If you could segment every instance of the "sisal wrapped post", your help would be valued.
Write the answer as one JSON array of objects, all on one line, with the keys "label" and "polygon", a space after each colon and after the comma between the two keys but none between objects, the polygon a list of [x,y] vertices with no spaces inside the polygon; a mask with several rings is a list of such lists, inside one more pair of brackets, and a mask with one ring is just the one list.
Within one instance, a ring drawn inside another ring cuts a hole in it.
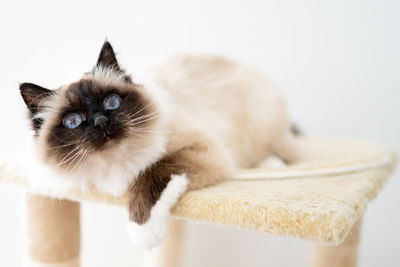
[{"label": "sisal wrapped post", "polygon": [[25,248],[26,252],[24,267],[79,267],[80,247],[80,203],[60,199],[56,199],[38,195],[26,194],[26,209]]},{"label": "sisal wrapped post", "polygon": [[313,245],[311,249],[309,264],[309,267],[356,267],[358,259],[358,247],[360,239],[361,221],[361,220],[355,223],[351,231],[345,240],[336,247],[332,247],[320,245]]}]

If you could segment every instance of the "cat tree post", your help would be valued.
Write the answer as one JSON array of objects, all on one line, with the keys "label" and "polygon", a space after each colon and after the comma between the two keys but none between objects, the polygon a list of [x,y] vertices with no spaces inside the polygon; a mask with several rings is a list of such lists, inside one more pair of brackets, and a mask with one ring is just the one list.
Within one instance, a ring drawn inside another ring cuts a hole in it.
[{"label": "cat tree post", "polygon": [[333,247],[321,245],[313,245],[310,252],[309,267],[356,267],[358,259],[358,248],[360,239],[361,225],[361,219],[355,223],[351,231],[345,240],[337,246]]},{"label": "cat tree post", "polygon": [[38,195],[26,194],[26,207],[25,246],[26,260],[24,264],[25,267],[79,267],[80,247],[80,203],[61,199],[56,199]]},{"label": "cat tree post", "polygon": [[173,218],[169,218],[169,227],[167,237],[165,241],[158,247],[152,249],[145,261],[144,267],[180,267],[183,259],[184,243],[185,222],[182,220]]}]

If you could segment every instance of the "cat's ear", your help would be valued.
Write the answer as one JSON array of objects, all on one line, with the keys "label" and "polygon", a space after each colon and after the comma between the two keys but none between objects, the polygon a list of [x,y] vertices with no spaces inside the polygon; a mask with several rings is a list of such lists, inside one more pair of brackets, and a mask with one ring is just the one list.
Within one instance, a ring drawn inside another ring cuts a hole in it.
[{"label": "cat's ear", "polygon": [[126,74],[126,72],[122,69],[120,67],[116,58],[115,52],[114,51],[111,45],[108,41],[105,41],[101,49],[97,62],[96,67],[100,67],[100,66],[111,69],[121,74],[123,74],[123,77],[126,83],[128,83],[132,84],[132,80],[130,76]]},{"label": "cat's ear", "polygon": [[20,86],[20,92],[23,99],[28,108],[33,115],[37,113],[41,110],[42,106],[40,105],[42,104],[44,99],[50,96],[53,92],[53,91],[31,83],[22,83]]},{"label": "cat's ear", "polygon": [[43,108],[43,104],[45,99],[52,95],[54,91],[44,88],[35,84],[29,83],[22,83],[20,86],[20,92],[22,97],[30,112],[30,116],[32,123],[33,128],[36,132],[40,129],[42,122],[43,124],[43,119],[36,116]]},{"label": "cat's ear", "polygon": [[105,41],[101,49],[97,62],[96,66],[102,66],[107,68],[111,68],[117,71],[121,71],[121,70],[118,64],[115,53],[111,45],[108,41]]}]

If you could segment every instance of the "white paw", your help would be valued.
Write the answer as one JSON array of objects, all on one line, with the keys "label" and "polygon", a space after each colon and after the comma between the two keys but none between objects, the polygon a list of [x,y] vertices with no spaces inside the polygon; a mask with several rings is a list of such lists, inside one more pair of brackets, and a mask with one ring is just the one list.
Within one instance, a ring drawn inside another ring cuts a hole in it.
[{"label": "white paw", "polygon": [[141,225],[131,221],[127,225],[128,234],[132,242],[137,246],[146,249],[150,249],[161,244],[167,233],[167,220],[170,213],[170,209],[174,206],[186,189],[188,181],[185,174],[181,175],[172,175],[171,180],[161,195],[160,199],[156,202],[155,206],[151,209],[150,217],[147,222]]},{"label": "white paw", "polygon": [[258,165],[258,168],[263,169],[273,169],[282,168],[286,166],[285,162],[280,158],[275,156],[270,156]]},{"label": "white paw", "polygon": [[136,223],[131,221],[127,223],[127,228],[128,234],[131,240],[134,245],[140,248],[149,250],[154,247],[160,245],[162,241],[165,237],[167,232],[167,220],[160,220],[157,222],[153,221],[150,219],[146,224],[140,225]]}]

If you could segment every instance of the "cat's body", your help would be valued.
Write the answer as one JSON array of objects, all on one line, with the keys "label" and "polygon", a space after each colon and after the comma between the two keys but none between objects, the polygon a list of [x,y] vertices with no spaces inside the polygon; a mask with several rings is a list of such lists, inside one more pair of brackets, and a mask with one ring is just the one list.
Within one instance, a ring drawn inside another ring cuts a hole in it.
[{"label": "cat's body", "polygon": [[166,230],[166,221],[169,211],[184,191],[208,186],[226,179],[238,168],[248,168],[256,166],[269,156],[274,155],[293,162],[295,156],[292,136],[285,106],[279,91],[255,71],[223,58],[208,56],[175,56],[157,68],[153,69],[145,80],[134,77],[133,82],[119,67],[111,46],[106,42],[103,47],[97,64],[93,71],[84,75],[81,80],[54,91],[50,91],[32,84],[21,84],[21,92],[30,110],[36,135],[37,150],[40,163],[31,176],[33,186],[55,188],[67,190],[74,187],[85,188],[92,185],[103,192],[117,196],[127,192],[129,199],[128,208],[130,220],[129,231],[134,242],[142,246],[151,247],[161,242]]},{"label": "cat's body", "polygon": [[159,85],[169,93],[175,106],[174,116],[180,117],[184,121],[188,121],[188,125],[182,125],[179,120],[173,120],[171,124],[178,129],[192,128],[214,138],[217,143],[222,145],[228,153],[225,157],[237,167],[242,168],[256,167],[261,161],[272,155],[281,157],[288,161],[292,161],[292,134],[289,129],[290,125],[285,104],[280,91],[259,73],[250,68],[221,57],[212,56],[177,55],[171,58],[162,65],[153,71],[153,76]]}]

